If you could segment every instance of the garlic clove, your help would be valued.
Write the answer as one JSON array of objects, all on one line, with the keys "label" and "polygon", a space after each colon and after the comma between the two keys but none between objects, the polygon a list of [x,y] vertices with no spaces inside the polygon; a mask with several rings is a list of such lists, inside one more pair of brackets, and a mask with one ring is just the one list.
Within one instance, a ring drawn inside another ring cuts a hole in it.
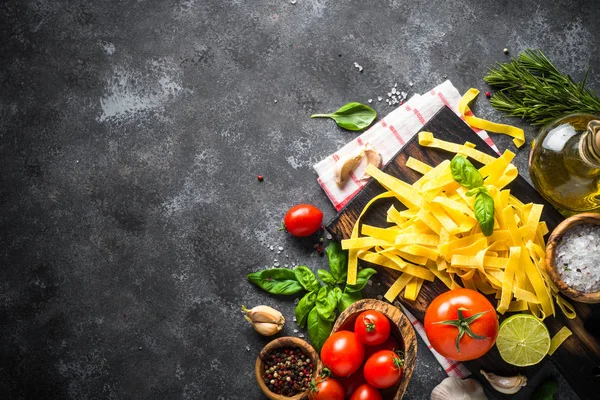
[{"label": "garlic clove", "polygon": [[527,378],[523,375],[519,374],[515,376],[509,377],[499,376],[492,373],[488,373],[481,369],[480,372],[486,379],[494,389],[502,393],[507,394],[514,394],[518,392],[522,387],[526,386],[527,382]]},{"label": "garlic clove", "polygon": [[470,379],[466,379],[462,380],[455,377],[449,377],[444,379],[441,383],[434,388],[431,394],[431,400],[487,400],[482,387],[476,380]]},{"label": "garlic clove", "polygon": [[[382,157],[380,153],[374,148],[369,144],[366,144],[364,148],[365,155],[367,160],[367,164],[370,164],[376,167],[376,168],[380,168],[382,163]],[[369,178],[371,177],[367,174],[363,174],[363,179]]]},{"label": "garlic clove", "polygon": [[341,186],[349,179],[350,173],[356,169],[363,159],[365,153],[364,149],[360,149],[360,151],[354,154],[341,158],[336,162],[334,171],[336,183]]},{"label": "garlic clove", "polygon": [[256,331],[262,335],[269,336],[276,334],[282,329],[285,323],[285,319],[280,312],[268,306],[260,305],[248,310],[244,305],[241,310],[245,313],[244,318],[251,323]]},{"label": "garlic clove", "polygon": [[276,324],[270,323],[253,323],[254,329],[260,334],[264,336],[271,336],[281,331],[283,327],[283,325]]}]

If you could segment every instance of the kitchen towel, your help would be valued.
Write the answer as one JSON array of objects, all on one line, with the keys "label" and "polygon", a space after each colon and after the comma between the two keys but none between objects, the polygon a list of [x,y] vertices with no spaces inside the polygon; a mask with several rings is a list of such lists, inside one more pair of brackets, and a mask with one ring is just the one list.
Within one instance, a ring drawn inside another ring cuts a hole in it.
[{"label": "kitchen towel", "polygon": [[[383,165],[387,164],[403,147],[441,107],[447,106],[464,121],[464,117],[458,112],[458,104],[461,96],[458,90],[448,80],[423,95],[416,95],[386,116],[362,134],[337,151],[318,163],[313,167],[318,176],[318,181],[338,212],[367,184],[368,179],[363,176],[366,165],[366,159],[356,168],[344,186],[340,187],[335,182],[335,164],[337,160],[348,155],[356,154],[364,145],[369,144],[381,154]],[[431,346],[428,340],[423,326],[405,307],[401,308],[442,367],[449,376],[464,378],[472,374],[462,363],[448,359],[436,352]],[[472,130],[499,154],[499,150],[484,130],[474,129]]]}]

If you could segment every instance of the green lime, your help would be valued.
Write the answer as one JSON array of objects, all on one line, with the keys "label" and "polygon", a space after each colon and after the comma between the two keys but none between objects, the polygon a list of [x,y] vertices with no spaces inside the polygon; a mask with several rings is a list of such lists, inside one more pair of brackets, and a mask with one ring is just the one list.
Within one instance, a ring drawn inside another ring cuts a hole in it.
[{"label": "green lime", "polygon": [[496,345],[502,358],[509,364],[521,367],[534,365],[540,362],[549,351],[551,341],[549,332],[544,323],[533,316],[528,314],[516,314],[503,321],[500,326],[498,336],[496,341]]}]

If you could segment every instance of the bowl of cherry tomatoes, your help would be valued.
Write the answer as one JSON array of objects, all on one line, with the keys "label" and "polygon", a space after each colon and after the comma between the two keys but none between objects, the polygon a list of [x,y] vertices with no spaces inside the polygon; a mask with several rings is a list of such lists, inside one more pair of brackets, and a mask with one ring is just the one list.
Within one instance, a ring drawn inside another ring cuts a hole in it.
[{"label": "bowl of cherry tomatoes", "polygon": [[316,390],[309,391],[309,400],[398,400],[403,397],[413,372],[416,361],[417,342],[414,330],[408,318],[395,306],[378,300],[366,299],[354,303],[338,317],[331,334],[322,347],[320,357],[324,372],[316,381]]}]

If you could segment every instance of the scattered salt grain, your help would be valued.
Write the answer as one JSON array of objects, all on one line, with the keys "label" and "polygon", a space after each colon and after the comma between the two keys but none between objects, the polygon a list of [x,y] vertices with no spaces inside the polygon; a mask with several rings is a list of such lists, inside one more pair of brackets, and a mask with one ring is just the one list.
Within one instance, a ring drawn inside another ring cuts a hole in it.
[{"label": "scattered salt grain", "polygon": [[277,103],[277,100],[275,98],[274,103]]},{"label": "scattered salt grain", "polygon": [[362,72],[363,71],[363,67],[356,62],[354,62],[354,67],[357,68],[359,72]]},{"label": "scattered salt grain", "polygon": [[296,322],[297,320],[295,316],[293,318],[293,322]]},{"label": "scattered salt grain", "polygon": [[372,103],[373,100],[372,99],[368,99],[368,103]]},{"label": "scattered salt grain", "polygon": [[272,252],[274,249],[274,248],[271,244],[271,246],[269,246],[269,248]]},{"label": "scattered salt grain", "polygon": [[301,333],[297,336],[300,338],[304,338],[305,335],[302,333]]},{"label": "scattered salt grain", "polygon": [[290,1],[292,5],[295,5],[297,2],[297,0],[292,0]]},{"label": "scattered salt grain", "polygon": [[247,345],[245,348],[248,353],[250,350],[250,346]]},{"label": "scattered salt grain", "polygon": [[283,251],[285,249],[281,246],[279,246],[278,249],[279,251]]},{"label": "scattered salt grain", "polygon": [[555,262],[557,269],[563,280],[568,286],[585,293],[600,291],[600,226],[591,224],[581,224],[569,230],[565,233],[556,247],[556,255]]},{"label": "scattered salt grain", "polygon": [[293,332],[294,333],[298,333],[298,329],[294,329]]}]

